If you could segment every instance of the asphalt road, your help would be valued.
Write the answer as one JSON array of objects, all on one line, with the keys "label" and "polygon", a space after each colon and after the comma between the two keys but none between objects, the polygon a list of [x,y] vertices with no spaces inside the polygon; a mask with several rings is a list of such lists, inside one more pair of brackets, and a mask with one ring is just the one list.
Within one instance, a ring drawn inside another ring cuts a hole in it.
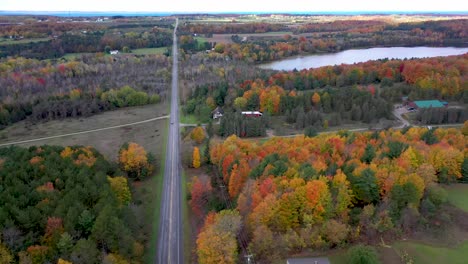
[{"label": "asphalt road", "polygon": [[184,263],[183,256],[183,249],[182,222],[181,185],[180,170],[179,139],[179,113],[178,90],[178,55],[176,30],[178,25],[178,20],[176,20],[176,24],[173,35],[173,46],[172,55],[173,59],[172,80],[170,124],[166,152],[166,158],[161,206],[158,247],[157,250],[156,263],[163,264],[173,264]]}]

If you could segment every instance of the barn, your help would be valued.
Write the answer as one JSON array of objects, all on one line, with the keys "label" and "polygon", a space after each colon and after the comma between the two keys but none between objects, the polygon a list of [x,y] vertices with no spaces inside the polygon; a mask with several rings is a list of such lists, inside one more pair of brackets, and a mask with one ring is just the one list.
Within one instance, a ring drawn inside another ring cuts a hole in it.
[{"label": "barn", "polygon": [[426,108],[439,108],[446,107],[447,103],[446,102],[442,102],[438,100],[421,100],[417,101],[409,102],[407,105],[407,109],[411,111],[412,110],[416,110]]}]

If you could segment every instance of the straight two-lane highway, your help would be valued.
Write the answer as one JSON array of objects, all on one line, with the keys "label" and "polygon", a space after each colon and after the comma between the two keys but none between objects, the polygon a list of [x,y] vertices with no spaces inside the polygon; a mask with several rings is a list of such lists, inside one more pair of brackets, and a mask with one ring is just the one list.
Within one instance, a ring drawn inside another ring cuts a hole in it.
[{"label": "straight two-lane highway", "polygon": [[166,152],[166,157],[163,188],[163,194],[161,202],[161,208],[159,230],[159,236],[156,260],[156,263],[163,264],[173,264],[184,263],[183,258],[183,249],[182,222],[181,218],[182,216],[180,166],[179,143],[179,112],[178,89],[178,58],[177,39],[176,32],[178,24],[177,19],[173,35],[173,48],[172,52],[173,62],[171,92],[171,107],[169,131]]}]

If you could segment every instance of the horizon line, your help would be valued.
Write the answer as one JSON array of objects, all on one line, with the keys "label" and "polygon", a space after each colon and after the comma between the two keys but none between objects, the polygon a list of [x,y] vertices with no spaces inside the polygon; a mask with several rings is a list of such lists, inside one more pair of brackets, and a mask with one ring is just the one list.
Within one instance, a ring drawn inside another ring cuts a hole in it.
[{"label": "horizon line", "polygon": [[280,11],[209,11],[201,11],[197,12],[183,11],[75,11],[69,10],[50,11],[14,10],[0,10],[0,14],[5,14],[14,15],[18,14],[22,15],[59,14],[84,13],[93,14],[153,14],[176,15],[184,14],[187,15],[209,15],[222,14],[226,15],[233,14],[231,15],[242,14],[267,14],[300,15],[323,14],[343,14],[364,15],[371,14],[375,15],[382,14],[431,14],[464,15],[468,15],[468,11],[390,11],[374,11],[370,10],[354,11]]}]

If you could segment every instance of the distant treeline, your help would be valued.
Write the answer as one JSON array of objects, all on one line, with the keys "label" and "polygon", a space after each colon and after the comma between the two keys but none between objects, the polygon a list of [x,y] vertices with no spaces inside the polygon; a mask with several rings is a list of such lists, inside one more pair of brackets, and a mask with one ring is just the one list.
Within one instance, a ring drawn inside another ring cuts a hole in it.
[{"label": "distant treeline", "polygon": [[107,49],[114,49],[121,50],[125,47],[129,49],[147,48],[164,47],[172,44],[172,36],[170,32],[165,30],[159,30],[156,32],[133,32],[122,34],[116,34],[104,33],[104,31],[99,31],[83,33],[65,33],[57,37],[47,41],[16,44],[0,44],[0,57],[15,56],[20,56],[28,58],[43,59],[58,58],[68,53],[86,53],[103,52]]}]

